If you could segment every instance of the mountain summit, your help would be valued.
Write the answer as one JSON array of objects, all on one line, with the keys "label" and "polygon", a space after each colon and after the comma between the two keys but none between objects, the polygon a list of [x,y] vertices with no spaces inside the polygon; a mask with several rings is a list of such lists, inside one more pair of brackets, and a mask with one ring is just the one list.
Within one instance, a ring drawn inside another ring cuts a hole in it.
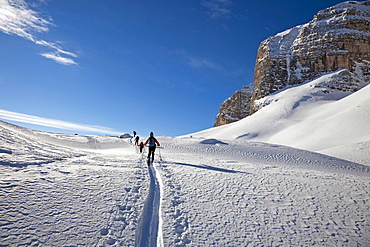
[{"label": "mountain summit", "polygon": [[258,50],[255,67],[253,88],[251,93],[240,94],[243,90],[237,92],[222,104],[214,125],[218,126],[237,121],[260,110],[260,104],[255,104],[255,101],[285,88],[290,85],[301,84],[322,76],[328,73],[344,69],[340,74],[341,78],[328,87],[332,90],[355,92],[369,83],[370,79],[370,1],[361,2],[349,1],[328,8],[318,12],[309,23],[297,26],[272,36],[261,42]]}]

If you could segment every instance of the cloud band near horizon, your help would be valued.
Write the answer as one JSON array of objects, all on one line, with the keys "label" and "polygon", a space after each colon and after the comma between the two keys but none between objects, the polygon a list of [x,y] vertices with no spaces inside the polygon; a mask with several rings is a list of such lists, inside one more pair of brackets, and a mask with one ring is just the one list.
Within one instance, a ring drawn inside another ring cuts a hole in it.
[{"label": "cloud band near horizon", "polygon": [[80,124],[68,122],[60,120],[44,118],[25,114],[8,111],[0,109],[0,118],[3,119],[19,122],[31,124],[48,127],[59,129],[79,131],[94,133],[107,134],[115,135],[119,135],[122,133],[113,129],[101,126],[89,125]]}]

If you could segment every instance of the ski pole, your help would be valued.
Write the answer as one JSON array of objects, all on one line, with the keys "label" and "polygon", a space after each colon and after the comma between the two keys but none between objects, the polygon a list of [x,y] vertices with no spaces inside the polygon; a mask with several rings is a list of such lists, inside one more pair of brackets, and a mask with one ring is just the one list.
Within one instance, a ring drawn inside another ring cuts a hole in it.
[{"label": "ski pole", "polygon": [[163,161],[162,158],[160,151],[160,147],[158,147],[158,149],[160,161]]}]

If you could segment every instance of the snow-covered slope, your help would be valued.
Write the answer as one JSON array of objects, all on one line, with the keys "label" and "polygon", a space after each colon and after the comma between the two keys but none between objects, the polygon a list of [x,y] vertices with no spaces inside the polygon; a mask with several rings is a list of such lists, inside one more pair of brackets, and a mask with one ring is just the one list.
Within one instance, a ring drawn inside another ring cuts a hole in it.
[{"label": "snow-covered slope", "polygon": [[[134,148],[125,140],[116,137],[64,135],[39,132],[19,127],[0,121],[0,246],[94,246],[112,243],[116,240],[109,235],[108,227],[120,226],[117,234],[128,237],[119,242],[126,246],[133,246],[138,218],[147,193],[148,186],[144,182],[147,178],[147,173],[134,161],[136,156]],[[127,200],[136,202],[127,205]],[[115,155],[117,149],[120,149],[119,155]]]},{"label": "snow-covered slope", "polygon": [[105,136],[81,136],[46,133],[25,129],[0,121],[0,246],[136,246],[148,243],[153,246],[366,246],[370,241],[370,187],[369,183],[370,167],[316,153],[284,146],[246,141],[241,138],[234,140],[220,140],[212,138],[187,138],[157,137],[163,148],[157,150],[154,166],[147,167],[144,155],[140,154],[128,139]]},{"label": "snow-covered slope", "polygon": [[353,94],[343,91],[331,90],[331,85],[336,82],[343,71],[338,71],[323,76],[317,79],[301,85],[291,86],[279,92],[261,99],[256,103],[264,107],[253,115],[234,123],[218,127],[192,134],[193,137],[214,138],[229,140],[235,139],[273,143],[322,153],[331,155],[363,164],[370,165],[370,84]]}]

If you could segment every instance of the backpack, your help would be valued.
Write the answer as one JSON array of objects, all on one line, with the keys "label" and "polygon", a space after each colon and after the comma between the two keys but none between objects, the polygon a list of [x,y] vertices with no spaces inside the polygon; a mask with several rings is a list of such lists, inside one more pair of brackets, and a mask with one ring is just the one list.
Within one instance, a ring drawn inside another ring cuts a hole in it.
[{"label": "backpack", "polygon": [[150,137],[149,140],[149,146],[151,147],[156,146],[155,143],[155,138],[154,137]]}]

